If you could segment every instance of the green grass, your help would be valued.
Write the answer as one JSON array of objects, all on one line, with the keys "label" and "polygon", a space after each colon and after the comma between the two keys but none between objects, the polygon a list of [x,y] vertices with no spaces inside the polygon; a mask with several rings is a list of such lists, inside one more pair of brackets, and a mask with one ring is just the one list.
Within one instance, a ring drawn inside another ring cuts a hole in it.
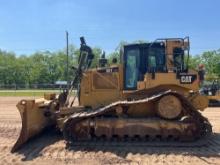
[{"label": "green grass", "polygon": [[58,93],[56,94],[60,93],[60,90],[0,90],[0,96],[42,96],[43,98],[44,94],[45,93]]}]

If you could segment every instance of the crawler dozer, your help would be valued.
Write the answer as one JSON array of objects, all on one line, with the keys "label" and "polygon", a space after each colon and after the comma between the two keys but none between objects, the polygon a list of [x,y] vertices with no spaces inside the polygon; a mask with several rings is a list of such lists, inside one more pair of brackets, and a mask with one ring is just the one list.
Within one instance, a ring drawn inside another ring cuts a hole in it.
[{"label": "crawler dozer", "polygon": [[207,118],[203,117],[200,112],[204,110],[208,105],[208,99],[199,93],[199,80],[198,73],[194,70],[188,69],[189,49],[190,49],[189,38],[161,38],[149,43],[138,43],[123,45],[120,52],[120,60],[113,59],[110,65],[104,55],[99,60],[99,65],[95,68],[90,68],[94,56],[92,50],[86,43],[82,36],[81,41],[80,54],[77,67],[73,67],[74,75],[69,88],[58,95],[54,94],[45,94],[44,98],[32,100],[22,100],[17,104],[22,120],[22,129],[19,137],[11,151],[15,151],[31,138],[38,134],[47,127],[52,126],[50,129],[59,129],[63,134],[65,140],[69,143],[80,141],[91,141],[94,139],[103,139],[107,141],[114,139],[125,140],[140,139],[153,140],[156,138],[166,142],[169,139],[180,142],[193,141],[207,136],[212,133],[212,128]]}]

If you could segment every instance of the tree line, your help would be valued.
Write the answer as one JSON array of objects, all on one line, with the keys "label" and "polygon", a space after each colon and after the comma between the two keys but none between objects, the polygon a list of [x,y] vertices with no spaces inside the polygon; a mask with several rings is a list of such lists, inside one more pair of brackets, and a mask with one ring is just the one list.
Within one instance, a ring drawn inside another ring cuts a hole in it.
[{"label": "tree line", "polygon": [[198,70],[197,69],[199,64],[203,64],[205,67],[205,76],[206,80],[210,80],[208,81],[215,79],[219,79],[220,77],[220,49],[217,50],[207,51],[206,51],[202,53],[199,55],[192,56],[192,54],[189,58],[189,68]]},{"label": "tree line", "polygon": [[[53,84],[59,80],[66,80],[66,50],[64,49],[62,50],[53,52],[47,51],[40,52],[36,52],[30,55],[22,55],[18,56],[14,53],[0,50],[0,85],[4,85],[23,84],[28,88],[31,84]],[[208,51],[204,52],[200,55],[190,56],[189,61],[189,68],[197,69],[200,63],[204,64],[206,69],[206,79],[212,79],[220,76],[220,49],[218,50]],[[69,66],[77,65],[79,54],[79,48],[78,48],[70,44],[69,49]],[[96,67],[98,64],[98,59],[102,56],[102,51],[99,47],[94,47],[93,50],[94,55],[94,59],[91,67]],[[115,58],[119,59],[119,47],[126,42],[121,42],[114,52],[106,56],[111,64],[112,59]],[[70,68],[69,71],[69,79],[71,79],[73,72]]]},{"label": "tree line", "polygon": [[[36,52],[30,55],[22,55],[18,56],[14,53],[0,50],[0,86],[9,85],[22,85],[28,88],[32,84],[53,84],[57,81],[64,81],[67,79],[66,74],[67,60],[66,51],[65,49],[53,52],[48,51]],[[70,81],[74,73],[73,74],[72,66],[77,66],[78,58],[80,53],[79,49],[72,45],[69,45],[69,54],[68,58],[69,64],[69,79]],[[98,63],[98,59],[102,56],[102,51],[99,47],[94,47],[93,50],[94,55],[94,59],[91,67],[96,67]],[[118,51],[116,51],[108,55],[111,58],[115,57],[119,57]]]}]

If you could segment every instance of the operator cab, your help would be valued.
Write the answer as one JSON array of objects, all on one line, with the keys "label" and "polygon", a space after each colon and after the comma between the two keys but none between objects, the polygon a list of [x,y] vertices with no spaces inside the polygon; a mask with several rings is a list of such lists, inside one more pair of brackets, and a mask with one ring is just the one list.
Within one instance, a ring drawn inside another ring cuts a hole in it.
[{"label": "operator cab", "polygon": [[144,81],[144,75],[147,73],[151,73],[155,76],[156,73],[162,73],[173,72],[180,73],[187,72],[187,68],[184,63],[184,59],[185,51],[189,53],[188,40],[182,39],[176,38],[178,39],[159,39],[154,42],[150,43],[132,44],[125,45],[122,50],[121,55],[121,60],[124,67],[124,90],[133,90],[137,89],[137,81]]},{"label": "operator cab", "polygon": [[125,89],[136,89],[137,85],[137,82],[143,80],[144,78],[145,73],[149,72],[153,72],[151,71],[154,70],[157,72],[166,72],[165,61],[165,45],[162,43],[157,43],[153,44],[150,48],[151,43],[147,43],[143,44],[132,44],[124,46],[124,55],[122,60],[124,61],[124,66],[125,70],[124,71],[124,75],[125,79],[124,84]]}]

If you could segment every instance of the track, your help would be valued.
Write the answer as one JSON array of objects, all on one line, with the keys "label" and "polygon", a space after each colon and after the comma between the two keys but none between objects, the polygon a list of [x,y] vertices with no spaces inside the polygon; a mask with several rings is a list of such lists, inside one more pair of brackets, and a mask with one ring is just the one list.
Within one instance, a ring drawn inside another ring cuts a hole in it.
[{"label": "track", "polygon": [[[108,105],[91,111],[87,111],[79,112],[74,114],[64,121],[64,126],[63,133],[66,140],[71,143],[73,141],[82,141],[81,139],[88,141],[90,139],[94,137],[99,137],[103,136],[103,139],[110,139],[115,138],[120,139],[124,139],[125,135],[129,141],[136,137],[140,140],[146,140],[145,136],[146,137],[155,140],[158,138],[161,140],[166,141],[168,137],[172,137],[173,140],[177,139],[183,141],[191,139],[191,141],[199,138],[203,138],[210,135],[212,132],[212,127],[208,120],[199,113],[190,103],[185,97],[178,93],[173,91],[168,90],[157,94],[152,95],[149,97],[141,99],[128,101],[118,101]],[[155,101],[167,95],[172,95],[178,98],[182,103],[184,116],[189,116],[192,118],[191,121],[184,121],[182,122],[178,120],[172,121],[160,119],[147,119],[115,118],[107,118],[103,116],[109,112],[114,113],[117,106],[126,106],[135,105],[141,103],[146,103]],[[173,146],[183,146],[185,143],[173,143],[172,147]],[[135,125],[135,129],[133,129],[133,125]],[[101,126],[99,128],[99,122]],[[152,127],[152,122],[154,124]],[[119,121],[120,125],[118,126]]]},{"label": "track", "polygon": [[92,142],[97,146],[91,145],[89,146],[85,144],[83,145],[79,144],[67,146],[61,135],[56,132],[46,132],[27,143],[23,148],[16,153],[12,154],[9,151],[19,135],[20,127],[21,127],[19,114],[14,105],[22,98],[6,98],[0,97],[0,164],[22,164],[26,163],[33,164],[92,164],[161,164],[189,164],[187,165],[213,164],[217,165],[220,164],[220,108],[209,108],[203,113],[210,121],[213,126],[214,136],[208,140],[207,144],[199,147],[195,146],[194,147],[186,146],[179,147],[161,146],[145,146],[141,143],[134,142],[130,143],[124,143],[123,146],[119,146],[113,141],[111,146],[108,146],[103,143]]}]

